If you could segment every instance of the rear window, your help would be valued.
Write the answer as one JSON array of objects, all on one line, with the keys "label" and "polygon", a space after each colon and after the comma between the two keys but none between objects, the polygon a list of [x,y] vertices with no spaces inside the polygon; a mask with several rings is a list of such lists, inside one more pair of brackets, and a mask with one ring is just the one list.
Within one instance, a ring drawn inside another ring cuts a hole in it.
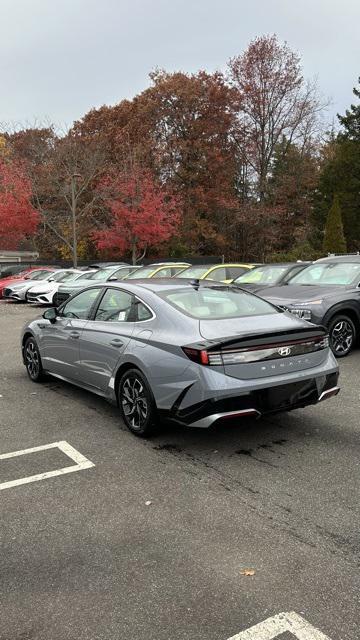
[{"label": "rear window", "polygon": [[198,287],[200,288],[175,290],[166,292],[161,297],[181,312],[194,318],[203,319],[220,319],[244,317],[268,314],[280,313],[271,304],[247,292],[231,288],[218,288]]}]

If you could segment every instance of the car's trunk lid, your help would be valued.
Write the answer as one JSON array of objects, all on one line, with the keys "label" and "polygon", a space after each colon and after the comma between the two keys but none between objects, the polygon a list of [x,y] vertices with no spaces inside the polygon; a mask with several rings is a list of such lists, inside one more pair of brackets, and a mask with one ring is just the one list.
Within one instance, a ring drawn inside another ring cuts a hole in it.
[{"label": "car's trunk lid", "polygon": [[326,347],[324,341],[326,330],[285,314],[277,313],[269,315],[221,320],[200,320],[200,334],[207,340],[210,361],[218,364],[222,363],[226,374],[234,378],[247,379],[280,375],[303,370],[319,365],[325,357]]}]

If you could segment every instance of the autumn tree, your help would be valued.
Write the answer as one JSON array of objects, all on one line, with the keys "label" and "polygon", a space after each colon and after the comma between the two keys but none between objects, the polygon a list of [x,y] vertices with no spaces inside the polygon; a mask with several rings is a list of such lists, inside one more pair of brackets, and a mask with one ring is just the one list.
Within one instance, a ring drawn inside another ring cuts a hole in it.
[{"label": "autumn tree", "polygon": [[17,162],[12,161],[0,156],[0,244],[3,249],[16,249],[25,240],[34,234],[39,223],[39,215],[35,210],[31,203],[32,194],[31,185],[21,164]]},{"label": "autumn tree", "polygon": [[234,132],[234,139],[238,147],[242,163],[246,162],[256,179],[257,196],[263,201],[267,198],[268,182],[276,146],[285,136],[289,146],[296,143],[302,147],[314,134],[317,124],[317,115],[322,108],[314,84],[305,81],[302,75],[299,56],[291,50],[286,43],[282,43],[274,36],[260,36],[252,41],[246,51],[230,60],[228,68],[229,81],[237,94],[237,122]]},{"label": "autumn tree", "polygon": [[231,90],[227,86],[221,74],[208,74],[202,71],[191,76],[180,72],[170,74],[162,70],[151,74],[152,86],[141,94],[137,99],[139,115],[146,113],[150,123],[152,147],[152,159],[161,180],[165,180],[180,195],[183,205],[183,221],[182,232],[189,249],[197,253],[204,253],[218,251],[224,248],[230,212],[235,208],[235,161],[230,133],[233,121],[231,106]]},{"label": "autumn tree", "polygon": [[82,138],[100,136],[106,140],[106,148],[110,149],[109,162],[118,170],[124,170],[129,148],[142,166],[147,168],[158,180],[180,196],[183,209],[182,227],[180,231],[185,251],[207,254],[225,248],[229,217],[236,205],[235,196],[236,171],[233,144],[230,134],[233,118],[231,107],[232,90],[227,86],[221,74],[209,74],[202,72],[191,75],[179,72],[171,73],[157,71],[151,74],[152,85],[136,97],[131,103],[124,101],[113,107],[103,107],[89,112],[82,120],[75,124],[74,129]]},{"label": "autumn tree", "polygon": [[346,252],[346,242],[343,229],[341,210],[340,207],[338,195],[334,195],[333,203],[329,211],[325,227],[324,235],[323,248],[325,252],[334,253],[342,253]]},{"label": "autumn tree", "polygon": [[157,184],[149,171],[134,166],[130,173],[124,174],[113,172],[103,179],[98,189],[107,204],[110,213],[108,225],[101,230],[93,232],[93,236],[99,250],[110,249],[117,255],[121,255],[125,252],[130,252],[133,265],[137,263],[144,257],[149,246],[157,246],[170,238],[176,233],[180,222],[179,203],[178,199],[171,195],[163,188]]}]

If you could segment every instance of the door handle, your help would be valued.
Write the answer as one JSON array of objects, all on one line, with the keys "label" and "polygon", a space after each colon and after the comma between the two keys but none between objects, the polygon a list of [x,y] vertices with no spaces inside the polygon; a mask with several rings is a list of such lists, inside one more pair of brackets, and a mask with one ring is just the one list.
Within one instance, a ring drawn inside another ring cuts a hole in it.
[{"label": "door handle", "polygon": [[71,331],[70,333],[70,337],[76,339],[80,337],[80,333],[76,331]]},{"label": "door handle", "polygon": [[119,347],[123,346],[123,342],[119,339],[114,339],[110,341],[110,344],[115,347]]}]

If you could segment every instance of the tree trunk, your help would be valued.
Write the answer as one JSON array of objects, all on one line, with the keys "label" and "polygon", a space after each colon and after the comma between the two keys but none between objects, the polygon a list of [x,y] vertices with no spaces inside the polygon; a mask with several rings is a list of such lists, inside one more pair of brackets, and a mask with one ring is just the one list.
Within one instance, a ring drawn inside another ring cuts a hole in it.
[{"label": "tree trunk", "polygon": [[73,267],[77,269],[77,262],[78,264],[77,255],[77,236],[76,213],[76,208],[75,185],[75,177],[74,174],[71,178],[71,200],[72,220],[73,252]]}]

